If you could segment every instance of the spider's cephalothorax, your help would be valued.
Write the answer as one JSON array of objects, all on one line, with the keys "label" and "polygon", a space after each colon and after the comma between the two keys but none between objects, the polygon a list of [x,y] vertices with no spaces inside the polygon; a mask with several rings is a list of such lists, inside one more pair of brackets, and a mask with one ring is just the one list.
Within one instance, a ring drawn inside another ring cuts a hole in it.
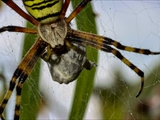
[{"label": "spider's cephalothorax", "polygon": [[45,60],[48,64],[53,79],[60,83],[68,83],[74,80],[78,77],[84,67],[89,70],[96,64],[89,61],[86,56],[86,50],[85,46],[89,46],[106,52],[114,54],[115,56],[130,68],[138,75],[141,77],[141,86],[139,91],[136,97],[140,95],[143,89],[144,81],[144,73],[121,54],[117,49],[138,53],[138,54],[151,55],[149,54],[155,55],[160,54],[160,52],[153,52],[149,50],[145,49],[136,48],[128,46],[125,46],[118,42],[107,37],[100,36],[96,34],[89,33],[82,31],[73,30],[73,29],[69,27],[70,22],[91,0],[82,0],[73,12],[67,17],[64,16],[71,0],[65,0],[63,4],[63,0],[23,0],[24,5],[26,9],[30,15],[27,14],[11,0],[1,0],[5,3],[15,11],[21,16],[37,27],[37,28],[33,29],[16,26],[5,26],[0,29],[0,33],[7,31],[12,32],[20,32],[32,34],[37,34],[38,38],[36,41],[22,60],[15,71],[10,81],[10,85],[8,90],[4,98],[0,107],[0,118],[4,120],[2,114],[9,99],[16,85],[16,101],[14,117],[15,120],[19,120],[20,112],[21,93],[23,85],[35,64],[40,57]]},{"label": "spider's cephalothorax", "polygon": [[41,38],[51,46],[51,48],[55,48],[57,45],[57,47],[60,46],[64,46],[65,39],[68,31],[68,27],[64,19],[60,19],[60,20],[54,23],[48,24],[39,24],[38,27],[38,33]]}]

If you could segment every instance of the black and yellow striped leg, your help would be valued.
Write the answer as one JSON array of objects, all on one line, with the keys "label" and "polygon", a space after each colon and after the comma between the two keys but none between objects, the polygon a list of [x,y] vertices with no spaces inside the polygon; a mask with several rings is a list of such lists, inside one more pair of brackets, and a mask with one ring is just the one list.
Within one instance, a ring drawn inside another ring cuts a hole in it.
[{"label": "black and yellow striped leg", "polygon": [[21,74],[23,70],[26,66],[28,63],[28,57],[30,56],[26,56],[26,58],[25,56],[22,62],[15,71],[10,82],[9,88],[1,104],[0,109],[0,117],[2,118],[3,117],[2,114],[4,110],[7,103],[8,103],[8,99],[9,100],[12,93],[14,89],[16,84],[16,80],[18,79]]},{"label": "black and yellow striped leg", "polygon": [[22,70],[18,68],[17,68],[13,75],[13,76],[10,82],[9,88],[6,94],[0,107],[0,116],[3,120],[4,119],[2,115],[3,112],[6,105],[7,104],[10,97],[15,86],[17,78],[19,77],[22,72]]},{"label": "black and yellow striped leg", "polygon": [[106,52],[112,53],[113,54],[124,63],[129,67],[138,75],[141,77],[141,87],[137,95],[135,96],[137,97],[139,96],[143,89],[144,83],[144,73],[138,68],[128,60],[117,50],[111,47],[106,44],[105,43],[104,45],[102,40],[100,44],[100,41],[98,45],[97,43],[98,42],[93,40],[96,40],[95,36],[91,39],[86,38],[89,36],[85,35],[87,36],[83,36],[83,38],[78,37],[80,36],[77,37],[77,34],[73,34],[76,33],[76,32],[73,33],[73,31],[71,36],[68,36],[68,39],[69,37],[71,41],[75,41],[80,43],[81,44],[90,46],[97,49],[102,50]]},{"label": "black and yellow striped leg", "polygon": [[5,26],[1,28],[0,29],[0,33],[7,31],[12,32],[20,32],[33,34],[37,34],[37,30],[35,29],[31,29],[17,26]]},{"label": "black and yellow striped leg", "polygon": [[32,23],[34,25],[38,26],[38,22],[30,16],[27,14],[18,6],[11,0],[2,0],[2,1],[15,11],[17,13],[25,19]]},{"label": "black and yellow striped leg", "polygon": [[[18,111],[20,111],[20,107],[21,95],[22,84],[23,84],[21,81],[19,81],[16,87],[16,103],[14,116],[14,120],[19,120],[19,116],[20,112]],[[23,72],[21,76],[20,75],[20,80],[22,79],[25,80],[27,79],[28,75],[25,75]]]},{"label": "black and yellow striped leg", "polygon": [[16,81],[22,73],[26,68],[30,61],[36,52],[39,47],[39,46],[44,45],[41,43],[44,43],[40,40],[37,40],[36,42],[23,59],[21,63],[20,63],[18,67],[15,71],[10,82],[10,85],[8,90],[1,104],[0,109],[0,118],[3,118],[2,114],[9,99],[11,95],[16,84]]},{"label": "black and yellow striped leg", "polygon": [[139,91],[137,95],[135,96],[138,97],[140,95],[143,89],[144,83],[144,73],[137,67],[133,64],[127,59],[117,50],[105,44],[102,46],[98,46],[94,43],[88,42],[89,41],[86,42],[85,40],[85,44],[87,44],[87,45],[95,48],[100,49],[103,51],[108,52],[113,54],[124,63],[139,76],[141,77],[141,86]]},{"label": "black and yellow striped leg", "polygon": [[80,2],[80,3],[74,10],[66,19],[66,22],[69,23],[70,23],[71,20],[84,8],[87,4],[88,3],[92,0],[82,0],[82,2]]},{"label": "black and yellow striped leg", "polygon": [[102,44],[112,45],[121,50],[130,51],[128,52],[133,52],[146,55],[155,55],[160,54],[160,52],[153,52],[147,49],[142,49],[128,46],[125,46],[120,43],[116,41],[111,39],[112,38],[103,37],[103,38],[102,42],[103,40]]},{"label": "black and yellow striped leg", "polygon": [[[68,32],[68,34],[71,38],[72,40],[75,36],[76,39],[83,39],[89,41],[94,44],[96,44],[100,46],[108,45],[112,45],[121,50],[124,50],[129,52],[133,52],[146,55],[156,55],[160,54],[160,52],[153,52],[147,49],[143,49],[131,47],[129,46],[125,46],[118,42],[114,40],[113,40],[110,38],[105,37],[90,33],[80,31],[76,31],[72,29],[69,29]],[[100,49],[102,48],[97,48]]]},{"label": "black and yellow striped leg", "polygon": [[124,63],[129,67],[136,73],[141,77],[141,86],[139,91],[137,95],[135,96],[138,97],[140,95],[143,89],[144,85],[144,73],[137,67],[133,64],[127,59],[118,51],[116,49],[112,48],[109,46],[106,47],[101,50],[112,53]]},{"label": "black and yellow striped leg", "polygon": [[38,59],[44,51],[44,50],[46,46],[47,45],[42,43],[35,53],[31,60],[29,62],[27,66],[20,76],[19,79],[18,83],[16,87],[16,104],[15,109],[14,120],[19,120],[20,110],[21,97],[21,93],[23,84],[26,80],[28,76],[32,70],[32,69],[37,61]]},{"label": "black and yellow striped leg", "polygon": [[[129,67],[132,69],[130,70],[133,70],[137,75],[141,77],[141,86],[139,91],[137,95],[135,96],[138,97],[140,95],[143,89],[144,85],[144,75],[143,71],[142,71],[137,67],[133,64],[127,59],[117,50],[105,44],[103,46],[102,45],[100,49],[106,52],[112,53],[113,54],[124,63]],[[97,46],[91,45],[95,47]]]},{"label": "black and yellow striped leg", "polygon": [[[34,66],[29,66],[31,65],[27,66],[27,69],[29,70],[27,70],[21,74],[20,79],[19,77],[19,81],[16,87],[16,103],[14,116],[14,120],[19,120],[20,110],[21,97],[21,93],[23,84],[26,80],[31,71],[33,67]],[[35,62],[34,63],[35,65]]]},{"label": "black and yellow striped leg", "polygon": [[[21,96],[21,92],[23,84],[27,78],[30,72],[31,72],[32,66],[30,67],[27,66],[26,71],[24,71],[21,75],[19,79],[19,81],[16,87],[16,103],[14,116],[14,120],[19,120],[19,119],[20,111],[19,113],[20,109]],[[28,69],[30,70],[27,70]]]}]

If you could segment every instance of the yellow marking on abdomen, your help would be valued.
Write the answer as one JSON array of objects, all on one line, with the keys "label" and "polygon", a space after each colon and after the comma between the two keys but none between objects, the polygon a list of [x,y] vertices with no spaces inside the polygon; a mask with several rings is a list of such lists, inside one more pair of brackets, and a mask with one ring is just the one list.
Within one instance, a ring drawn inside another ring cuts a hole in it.
[{"label": "yellow marking on abdomen", "polygon": [[23,0],[24,5],[26,9],[32,17],[33,17],[38,21],[41,23],[48,23],[56,21],[60,16],[61,10],[62,10],[63,0],[47,0],[49,1],[43,0]]}]

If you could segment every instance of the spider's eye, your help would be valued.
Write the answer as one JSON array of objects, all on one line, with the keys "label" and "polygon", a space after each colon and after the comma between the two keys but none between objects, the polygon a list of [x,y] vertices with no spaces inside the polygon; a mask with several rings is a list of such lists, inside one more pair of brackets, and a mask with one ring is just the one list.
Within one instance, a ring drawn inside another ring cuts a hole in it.
[{"label": "spider's eye", "polygon": [[52,0],[48,1],[40,0],[29,1],[27,0],[23,0],[24,5],[29,14],[34,18],[41,23],[48,23],[56,21],[59,17],[61,13],[63,2],[63,0]]}]

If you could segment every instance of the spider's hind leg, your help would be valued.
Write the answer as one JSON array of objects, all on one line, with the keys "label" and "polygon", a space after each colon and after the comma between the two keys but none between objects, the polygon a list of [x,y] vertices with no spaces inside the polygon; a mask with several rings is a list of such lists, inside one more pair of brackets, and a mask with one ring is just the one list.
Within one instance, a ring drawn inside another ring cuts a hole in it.
[{"label": "spider's hind leg", "polygon": [[[17,120],[19,119],[20,111],[20,109],[21,95],[23,83],[26,81],[28,76],[31,72],[34,66],[38,59],[44,51],[44,50],[46,47],[46,43],[45,43],[41,41],[39,41],[38,44],[38,46],[36,46],[34,45],[32,49],[35,49],[35,51],[33,55],[31,56],[29,57],[31,57],[26,67],[25,68],[25,69],[21,74],[19,78],[19,79],[16,89],[16,103],[15,110],[14,119]],[[32,53],[30,52],[30,50],[28,54]]]},{"label": "spider's hind leg", "polygon": [[3,112],[5,108],[7,103],[8,103],[8,99],[9,100],[12,93],[15,87],[17,78],[19,77],[22,72],[22,69],[18,67],[14,73],[12,78],[10,82],[9,88],[1,104],[0,109],[0,116],[2,120],[4,119],[2,115]]},{"label": "spider's hind leg", "polygon": [[[45,50],[43,49],[47,46],[43,44],[42,41],[39,40],[38,39],[34,45],[25,56],[22,61],[17,68],[14,73],[10,81],[10,85],[8,90],[1,104],[0,109],[0,118],[3,119],[4,119],[2,115],[3,112],[9,99],[10,99],[10,97],[16,85],[16,80],[20,77],[19,82],[22,83],[24,82],[33,67],[32,67],[35,63],[37,59],[40,55],[37,55],[42,53],[41,49],[42,49]],[[19,99],[20,97],[20,93],[18,90],[17,94],[17,98]],[[21,102],[19,101],[21,100],[16,100],[16,104],[19,103]],[[22,85],[18,83],[18,87],[23,87],[22,86]],[[15,114],[19,113],[19,111],[15,113]],[[20,107],[19,108],[17,107],[16,109],[19,109]],[[22,78],[23,78],[23,82],[22,82]],[[38,49],[39,47],[40,49]],[[20,88],[16,88],[18,89]]]}]

